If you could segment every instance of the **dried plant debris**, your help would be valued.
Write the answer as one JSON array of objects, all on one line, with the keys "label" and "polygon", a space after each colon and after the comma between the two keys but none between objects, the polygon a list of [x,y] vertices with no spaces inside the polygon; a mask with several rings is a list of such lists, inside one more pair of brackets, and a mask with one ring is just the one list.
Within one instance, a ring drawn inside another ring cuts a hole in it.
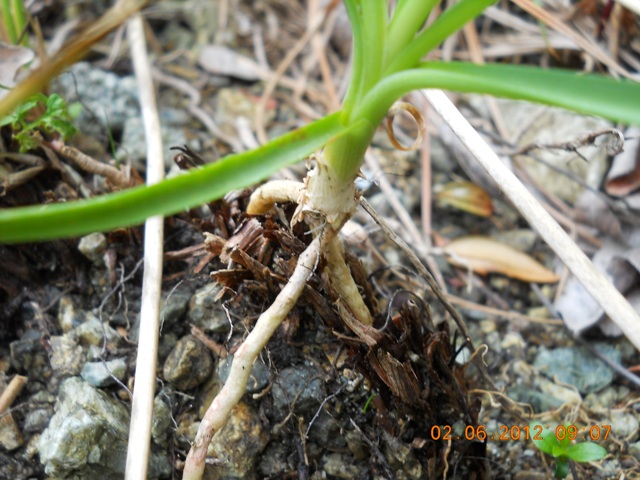
[{"label": "dried plant debris", "polygon": [[[454,425],[462,431],[466,425],[477,426],[480,402],[469,398],[462,368],[455,361],[455,347],[446,324],[432,325],[429,307],[420,298],[408,292],[400,292],[394,296],[388,312],[380,310],[361,264],[354,256],[348,256],[347,261],[370,309],[377,313],[374,327],[356,321],[325,275],[323,260],[296,307],[268,348],[271,361],[283,367],[293,359],[280,357],[285,352],[291,356],[290,344],[299,342],[316,329],[326,343],[306,345],[308,349],[341,350],[340,362],[321,366],[329,373],[324,380],[337,397],[349,378],[361,377],[360,395],[363,399],[362,411],[349,410],[358,432],[370,441],[371,470],[390,469],[391,474],[409,467],[385,451],[405,450],[413,469],[425,473],[431,469],[441,476],[447,468],[476,473],[479,478],[487,478],[482,444],[459,439],[450,444],[430,437],[432,429],[446,429]],[[293,271],[297,257],[311,237],[301,224],[291,231],[273,215],[235,219],[238,226],[226,240],[212,234],[207,235],[209,248],[228,268],[213,271],[211,277],[224,288],[223,297],[234,310],[244,304],[245,318],[256,318],[264,304],[271,302]],[[323,409],[341,422],[347,421],[330,401]],[[342,428],[352,431],[352,425],[343,424]],[[294,401],[290,408],[299,409]]]}]

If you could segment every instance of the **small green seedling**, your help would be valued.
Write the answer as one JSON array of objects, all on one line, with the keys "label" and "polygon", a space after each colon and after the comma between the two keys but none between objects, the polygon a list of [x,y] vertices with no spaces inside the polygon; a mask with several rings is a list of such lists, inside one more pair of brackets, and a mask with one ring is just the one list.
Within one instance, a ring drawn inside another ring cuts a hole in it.
[{"label": "small green seedling", "polygon": [[[554,431],[546,428],[538,435],[532,439],[536,447],[543,452],[555,458],[556,462],[555,478],[562,479],[568,475],[570,468],[570,461],[582,463],[600,460],[606,456],[607,452],[605,448],[593,442],[583,442],[571,444],[571,441],[577,437],[577,430],[573,427],[576,432],[576,435],[571,434],[572,430],[570,425],[564,425],[564,428],[559,428]],[[533,421],[530,425],[531,431],[537,431],[540,427]],[[536,439],[537,436],[542,439]]]},{"label": "small green seedling", "polygon": [[[0,127],[11,125],[14,131],[14,138],[19,144],[21,153],[40,147],[42,141],[39,131],[49,134],[57,133],[64,141],[78,131],[72,122],[72,118],[65,100],[57,94],[53,94],[48,97],[41,93],[37,93],[7,116],[0,118]],[[44,108],[44,113],[34,119],[33,118],[41,104]]]}]

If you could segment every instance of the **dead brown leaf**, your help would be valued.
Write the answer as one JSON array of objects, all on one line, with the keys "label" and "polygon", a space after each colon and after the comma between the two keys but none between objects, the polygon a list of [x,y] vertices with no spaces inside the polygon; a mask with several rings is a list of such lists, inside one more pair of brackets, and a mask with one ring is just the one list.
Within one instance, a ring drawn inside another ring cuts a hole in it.
[{"label": "dead brown leaf", "polygon": [[518,251],[507,245],[486,237],[472,236],[454,240],[443,248],[451,264],[464,268],[469,268],[478,274],[499,273],[517,279],[529,282],[542,283],[551,283],[559,281],[559,277],[528,255]]}]

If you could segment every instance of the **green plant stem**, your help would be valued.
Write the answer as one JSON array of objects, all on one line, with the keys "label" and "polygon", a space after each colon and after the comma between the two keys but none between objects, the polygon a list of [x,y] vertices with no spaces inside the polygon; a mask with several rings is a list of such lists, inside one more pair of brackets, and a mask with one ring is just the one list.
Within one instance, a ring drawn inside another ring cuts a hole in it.
[{"label": "green plant stem", "polygon": [[433,9],[442,0],[408,0],[398,4],[394,12],[388,28],[387,42],[385,56],[385,66],[414,38]]},{"label": "green plant stem", "polygon": [[138,187],[121,192],[88,200],[49,205],[13,208],[0,211],[0,242],[5,243],[25,242],[74,236],[138,224],[153,215],[169,215],[221,197],[231,190],[245,187],[262,180],[286,165],[296,162],[320,148],[331,140],[345,133],[358,130],[364,122],[359,122],[347,129],[340,121],[340,111],[296,131],[286,134],[256,150],[227,157],[215,163],[149,187]]},{"label": "green plant stem", "polygon": [[382,72],[385,49],[385,40],[387,28],[387,0],[365,0],[361,7],[363,14],[362,16],[366,51],[366,60],[364,64],[364,74],[361,78],[359,90],[359,99],[367,92],[379,81]]},{"label": "green plant stem", "polygon": [[447,38],[483,12],[489,6],[498,0],[462,0],[443,12],[433,23],[404,48],[385,70],[384,76],[415,67],[424,56]]},{"label": "green plant stem", "polygon": [[362,20],[357,0],[345,0],[344,2],[352,27],[352,59],[351,76],[348,89],[343,102],[343,121],[346,123],[359,94],[359,90],[364,66],[364,34],[362,26]]},{"label": "green plant stem", "polygon": [[376,124],[383,119],[387,111],[396,99],[413,90],[427,88],[437,88],[454,91],[482,93],[502,97],[524,100],[561,107],[586,114],[591,114],[629,124],[640,124],[640,85],[633,82],[592,75],[587,76],[564,70],[544,70],[537,67],[531,67],[504,65],[478,65],[462,62],[443,63],[439,62],[424,62],[417,68],[397,73],[383,80],[370,91],[358,109],[351,114],[356,118],[367,118],[371,123]]},{"label": "green plant stem", "polygon": [[346,183],[354,181],[357,175],[365,153],[372,139],[375,132],[375,125],[363,119],[357,128],[352,129],[351,133],[345,135],[327,144],[324,151],[324,157],[328,164],[335,172],[338,178]]},{"label": "green plant stem", "polygon": [[[16,39],[15,43],[17,44],[21,37],[25,29],[26,25],[25,7],[22,0],[13,0],[13,19],[16,32]],[[26,35],[20,42],[23,46],[24,45],[28,44],[28,39]]]},{"label": "green plant stem", "polygon": [[16,30],[12,13],[12,9],[11,0],[2,0],[1,4],[2,8],[2,20],[8,36],[9,43],[13,45],[17,44],[17,37]]}]

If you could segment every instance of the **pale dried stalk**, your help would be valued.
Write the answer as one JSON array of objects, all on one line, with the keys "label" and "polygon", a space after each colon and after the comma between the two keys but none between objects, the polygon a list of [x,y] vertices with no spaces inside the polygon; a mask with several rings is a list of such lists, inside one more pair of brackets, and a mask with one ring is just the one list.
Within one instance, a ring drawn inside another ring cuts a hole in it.
[{"label": "pale dried stalk", "polygon": [[434,109],[450,127],[459,139],[465,145],[513,204],[578,279],[609,316],[622,330],[631,343],[640,350],[640,317],[619,291],[598,271],[587,257],[515,176],[500,160],[490,147],[472,127],[441,90],[422,90]]},{"label": "pale dried stalk", "polygon": [[618,3],[637,14],[638,15],[640,15],[640,0],[614,0]]},{"label": "pale dried stalk", "polygon": [[64,144],[63,142],[57,140],[50,143],[53,149],[62,155],[73,160],[80,168],[86,172],[100,175],[105,177],[114,185],[123,189],[135,186],[135,181],[131,176],[111,165],[100,162],[83,153],[76,148]]},{"label": "pale dried stalk", "polygon": [[335,235],[331,231],[327,231],[322,235],[317,236],[299,257],[297,265],[291,277],[268,309],[262,313],[253,329],[235,353],[227,381],[209,407],[201,423],[186,460],[183,476],[183,480],[199,480],[203,476],[208,446],[215,432],[219,431],[226,423],[231,411],[244,395],[253,364],[275,331],[294,306],[302,292],[316,265],[321,245]]},{"label": "pale dried stalk", "polygon": [[15,375],[9,384],[5,389],[0,396],[0,415],[4,413],[9,408],[24,386],[27,382],[27,377],[19,375]]},{"label": "pale dried stalk", "polygon": [[[125,477],[126,480],[145,480],[147,476],[151,436],[151,426],[156,378],[156,371],[160,322],[160,307],[163,249],[163,216],[155,216],[147,219],[145,223],[143,292],[141,302],[140,329],[136,365],[135,379]],[[164,176],[163,148],[154,87],[151,75],[151,66],[146,49],[142,17],[138,13],[131,18],[128,27],[128,34],[135,74],[137,79],[147,147],[147,184],[153,184],[161,181]]]}]

